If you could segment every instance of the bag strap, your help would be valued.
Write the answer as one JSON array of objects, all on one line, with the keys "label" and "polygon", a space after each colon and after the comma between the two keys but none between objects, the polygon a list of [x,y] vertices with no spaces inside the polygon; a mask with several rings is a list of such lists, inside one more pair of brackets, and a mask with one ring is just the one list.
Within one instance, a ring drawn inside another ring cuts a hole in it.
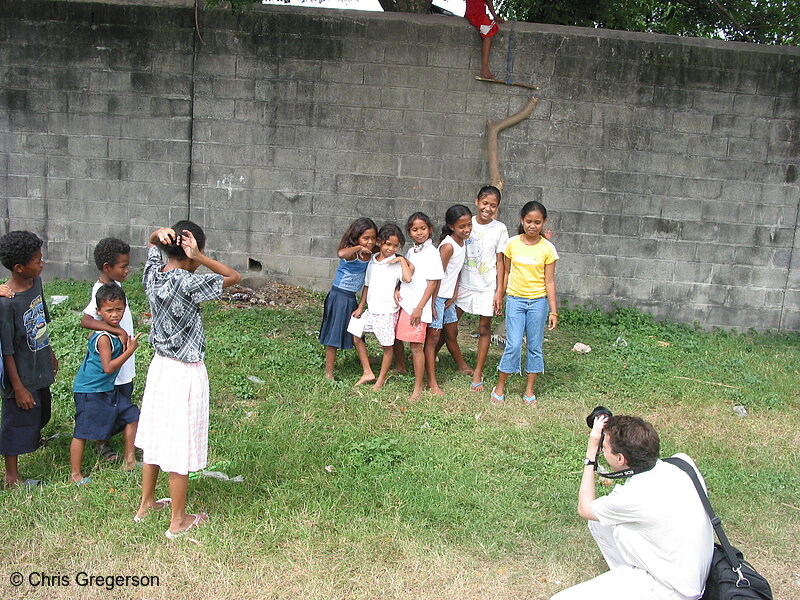
[{"label": "bag strap", "polygon": [[667,462],[683,470],[691,479],[695,487],[725,554],[731,567],[742,577],[741,572],[741,563],[736,556],[735,550],[731,545],[723,529],[721,520],[715,513],[708,498],[707,494],[701,484],[694,468],[687,462],[681,458],[673,457],[662,459],[663,462]]}]

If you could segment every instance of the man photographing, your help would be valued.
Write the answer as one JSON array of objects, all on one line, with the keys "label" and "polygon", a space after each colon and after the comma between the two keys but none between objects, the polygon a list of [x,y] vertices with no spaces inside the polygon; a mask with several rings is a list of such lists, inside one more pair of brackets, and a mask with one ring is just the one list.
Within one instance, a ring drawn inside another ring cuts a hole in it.
[{"label": "man photographing", "polygon": [[[604,408],[605,413],[594,416],[578,498],[578,514],[588,520],[589,528],[610,569],[608,572],[556,594],[551,600],[695,600],[701,597],[709,571],[713,550],[713,529],[691,479],[677,467],[659,460],[660,443],[658,435],[651,424],[637,417],[613,416]],[[617,485],[610,494],[596,499],[595,469],[602,443],[603,455],[615,477],[630,479],[623,485]],[[676,454],[697,470],[693,462],[686,454]]]}]

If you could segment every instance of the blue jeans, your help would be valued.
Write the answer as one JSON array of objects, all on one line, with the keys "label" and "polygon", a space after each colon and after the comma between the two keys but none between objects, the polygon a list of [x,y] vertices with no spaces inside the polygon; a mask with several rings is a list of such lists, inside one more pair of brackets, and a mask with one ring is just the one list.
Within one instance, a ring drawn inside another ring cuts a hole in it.
[{"label": "blue jeans", "polygon": [[529,299],[508,295],[506,302],[506,342],[504,351],[497,370],[508,374],[520,372],[520,364],[523,334],[527,337],[527,351],[525,365],[525,372],[530,373],[544,373],[544,365],[542,347],[545,327],[549,313],[549,305],[546,297],[534,299]]},{"label": "blue jeans", "polygon": [[436,318],[427,326],[433,329],[443,329],[443,325],[453,323],[458,321],[458,317],[455,302],[446,309],[444,304],[450,299],[442,297],[436,297],[435,300]]}]

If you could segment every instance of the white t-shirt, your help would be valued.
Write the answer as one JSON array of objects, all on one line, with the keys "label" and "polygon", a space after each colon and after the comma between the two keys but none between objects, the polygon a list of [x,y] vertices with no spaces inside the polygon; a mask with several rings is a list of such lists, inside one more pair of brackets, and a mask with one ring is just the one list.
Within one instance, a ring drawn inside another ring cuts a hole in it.
[{"label": "white t-shirt", "polygon": [[367,299],[367,307],[372,314],[388,314],[396,312],[398,308],[395,302],[394,295],[397,282],[402,280],[402,268],[399,262],[388,264],[395,256],[394,255],[382,261],[377,260],[379,255],[375,254],[371,259],[367,267],[364,286],[368,286]]},{"label": "white t-shirt", "polygon": [[[120,369],[115,380],[115,385],[120,385],[130,383],[135,377],[135,359],[133,355],[125,362]],[[95,308],[97,308],[95,296],[98,290],[104,283],[97,281],[94,285],[92,289],[90,301],[83,311],[83,313],[90,316],[96,320],[103,321]],[[126,304],[124,313],[119,326],[130,336],[133,336],[133,321],[131,312],[126,299]],[[114,283],[121,285],[118,281]]]},{"label": "white t-shirt", "polygon": [[504,252],[509,237],[507,227],[496,219],[485,225],[478,223],[477,218],[473,216],[471,236],[465,243],[465,259],[461,274],[460,288],[476,291],[495,291],[497,286],[497,254]]},{"label": "white t-shirt", "polygon": [[[416,308],[423,297],[429,281],[441,280],[444,275],[440,255],[430,239],[419,246],[415,246],[407,252],[406,258],[414,267],[414,272],[410,283],[401,282],[400,293],[401,299],[400,306],[410,315]],[[421,321],[428,324],[432,321],[431,298],[422,309]]]},{"label": "white t-shirt", "polygon": [[[590,507],[602,525],[614,527],[613,535],[621,554],[628,563],[646,571],[663,584],[685,598],[697,598],[702,594],[708,574],[713,550],[713,529],[692,481],[689,476],[677,467],[659,460],[652,470],[635,475],[623,485],[617,485],[609,495],[596,499]],[[692,460],[685,454],[675,454],[698,470]],[[702,477],[698,471],[698,476],[705,487]]]},{"label": "white t-shirt", "polygon": [[439,246],[440,252],[442,247],[449,244],[453,247],[453,253],[447,265],[437,296],[449,299],[453,297],[455,291],[455,287],[465,259],[465,250],[463,245],[459,245],[449,234],[442,241]]}]

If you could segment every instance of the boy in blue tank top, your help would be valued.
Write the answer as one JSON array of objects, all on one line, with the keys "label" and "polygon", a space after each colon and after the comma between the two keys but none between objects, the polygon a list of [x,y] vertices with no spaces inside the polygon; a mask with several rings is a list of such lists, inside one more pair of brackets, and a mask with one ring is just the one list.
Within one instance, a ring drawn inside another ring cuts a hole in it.
[{"label": "boy in blue tank top", "polygon": [[[70,449],[71,480],[79,486],[90,483],[90,478],[82,475],[81,466],[86,440],[107,440],[116,433],[124,430],[124,470],[131,470],[136,467],[134,442],[140,410],[124,395],[115,393],[115,381],[119,369],[134,353],[138,345],[139,334],[128,338],[126,343],[108,331],[96,331],[90,336],[86,355],[75,377],[73,389],[76,408],[75,427]],[[96,293],[97,311],[104,323],[113,328],[118,328],[126,307],[126,299],[123,289],[115,283],[104,283]]]}]

